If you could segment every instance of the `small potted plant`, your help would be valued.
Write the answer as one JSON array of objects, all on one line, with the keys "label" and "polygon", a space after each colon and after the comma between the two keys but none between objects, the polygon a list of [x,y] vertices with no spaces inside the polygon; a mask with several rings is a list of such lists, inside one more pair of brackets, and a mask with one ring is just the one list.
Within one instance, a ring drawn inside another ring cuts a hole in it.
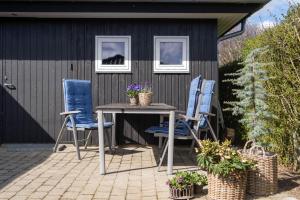
[{"label": "small potted plant", "polygon": [[141,85],[134,83],[129,85],[128,84],[127,91],[126,91],[128,98],[129,96],[130,104],[131,105],[137,105],[138,103],[138,97],[139,93],[141,90]]},{"label": "small potted plant", "polygon": [[194,185],[194,190],[195,194],[201,194],[203,191],[203,186],[207,185],[208,183],[207,176],[199,173],[197,172],[192,172],[192,177]]},{"label": "small potted plant", "polygon": [[218,142],[212,142],[208,140],[201,141],[202,147],[200,152],[197,156],[198,165],[203,169],[208,170],[208,197],[211,199],[236,200],[240,200],[245,199],[246,186],[247,176],[247,171],[254,167],[254,162],[245,158],[240,154],[236,151],[232,149],[230,141],[226,141],[220,145]]},{"label": "small potted plant", "polygon": [[194,183],[192,174],[189,172],[177,172],[175,176],[167,181],[167,185],[169,186],[170,196],[171,199],[190,199],[194,197]]},{"label": "small potted plant", "polygon": [[139,94],[138,93],[139,98],[139,102],[141,106],[149,106],[151,104],[152,100],[152,94],[153,96],[151,85],[149,82],[145,82],[144,86],[142,86],[142,88]]}]

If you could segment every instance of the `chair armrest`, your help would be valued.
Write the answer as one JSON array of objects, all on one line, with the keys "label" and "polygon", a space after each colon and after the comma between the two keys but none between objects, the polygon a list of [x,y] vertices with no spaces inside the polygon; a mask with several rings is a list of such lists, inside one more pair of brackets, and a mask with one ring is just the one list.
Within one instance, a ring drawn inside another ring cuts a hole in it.
[{"label": "chair armrest", "polygon": [[60,115],[65,115],[63,116],[70,115],[77,114],[81,112],[82,111],[67,111],[65,112],[61,112]]},{"label": "chair armrest", "polygon": [[216,116],[216,115],[212,113],[202,112],[198,112],[201,114],[211,116]]},{"label": "chair armrest", "polygon": [[178,114],[178,118],[179,117],[182,119],[194,121],[199,121],[199,119],[191,117],[185,116],[187,115]]}]

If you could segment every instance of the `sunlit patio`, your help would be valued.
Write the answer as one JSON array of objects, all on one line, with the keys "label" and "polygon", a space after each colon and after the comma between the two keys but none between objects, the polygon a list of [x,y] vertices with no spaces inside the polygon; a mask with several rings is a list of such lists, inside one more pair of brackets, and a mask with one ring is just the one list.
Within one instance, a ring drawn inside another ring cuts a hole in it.
[{"label": "sunlit patio", "polygon": [[[168,188],[165,183],[167,179],[166,168],[166,164],[161,168],[161,172],[157,172],[158,153],[156,149],[150,146],[128,146],[117,149],[113,156],[107,152],[106,156],[107,174],[103,176],[99,174],[99,162],[97,148],[89,147],[87,151],[82,151],[82,161],[76,159],[75,149],[69,145],[64,151],[53,154],[51,151],[43,151],[39,148],[21,148],[15,146],[10,148],[2,147],[0,157],[0,180],[1,182],[0,199],[86,199],[147,199],[168,199]],[[193,170],[197,169],[191,160],[187,155],[188,149],[176,151],[174,158],[175,170]]]},{"label": "sunlit patio", "polygon": [[[76,159],[75,149],[70,145],[64,150],[55,154],[50,151],[50,146],[44,145],[34,146],[18,145],[14,146],[4,145],[0,150],[0,199],[82,199],[86,200],[91,199],[147,199],[151,200],[158,199],[169,199],[168,186],[166,186],[166,181],[168,177],[166,173],[166,162],[161,169],[161,172],[157,172],[158,151],[155,147],[131,145],[118,148],[114,154],[106,153],[106,161],[107,174],[103,176],[99,174],[98,152],[96,147],[91,147],[86,151],[82,151],[82,161]],[[286,183],[280,187],[280,194],[265,199],[289,199],[288,197],[296,197],[299,186],[299,178],[290,174],[281,175],[282,180],[281,183]],[[183,170],[197,170],[196,165],[188,155],[188,148],[184,148],[175,149],[174,164],[174,171]],[[206,199],[207,190],[204,190],[204,194],[194,199]]]}]

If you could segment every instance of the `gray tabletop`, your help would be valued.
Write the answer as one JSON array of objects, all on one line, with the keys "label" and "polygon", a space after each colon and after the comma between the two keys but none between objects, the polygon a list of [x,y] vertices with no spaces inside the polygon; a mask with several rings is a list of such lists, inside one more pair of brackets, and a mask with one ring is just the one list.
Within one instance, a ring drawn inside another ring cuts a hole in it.
[{"label": "gray tabletop", "polygon": [[113,104],[109,104],[98,106],[95,108],[98,110],[150,110],[148,111],[155,110],[169,111],[174,110],[175,112],[176,108],[173,106],[172,106],[162,103],[152,103],[151,105],[147,106],[139,106],[141,105],[133,106],[126,103],[115,103]]}]

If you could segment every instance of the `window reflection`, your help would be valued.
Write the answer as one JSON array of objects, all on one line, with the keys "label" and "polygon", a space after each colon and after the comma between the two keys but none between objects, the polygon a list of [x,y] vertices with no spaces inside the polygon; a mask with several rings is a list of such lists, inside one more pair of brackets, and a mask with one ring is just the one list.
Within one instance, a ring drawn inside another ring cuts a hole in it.
[{"label": "window reflection", "polygon": [[163,65],[181,65],[182,63],[183,45],[183,43],[181,42],[161,42],[160,45],[160,64]]},{"label": "window reflection", "polygon": [[125,43],[123,42],[102,42],[102,64],[111,65],[124,65],[125,51]]}]

